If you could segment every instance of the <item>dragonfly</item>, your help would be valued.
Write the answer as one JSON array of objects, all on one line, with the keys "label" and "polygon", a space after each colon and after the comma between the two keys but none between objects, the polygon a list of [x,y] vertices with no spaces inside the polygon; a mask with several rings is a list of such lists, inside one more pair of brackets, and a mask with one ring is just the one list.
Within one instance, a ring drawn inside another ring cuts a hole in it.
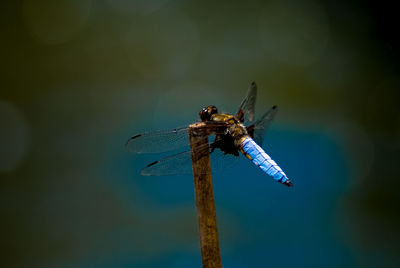
[{"label": "dragonfly", "polygon": [[[200,146],[206,146],[212,160],[213,171],[235,164],[241,153],[262,170],[276,181],[286,186],[293,186],[292,182],[278,165],[264,150],[261,146],[267,130],[271,122],[274,118],[278,110],[276,105],[269,109],[261,118],[254,122],[255,116],[255,105],[257,93],[257,87],[255,82],[252,82],[248,89],[246,96],[241,103],[238,110],[235,115],[222,113],[219,112],[216,106],[212,105],[202,108],[199,113],[200,119],[208,127],[212,128],[213,136],[207,137],[208,141]],[[191,152],[189,146],[189,126],[167,130],[161,130],[150,132],[146,132],[134,135],[127,141],[126,146],[128,151],[140,154],[143,153],[161,153],[175,150],[186,147],[185,150],[160,159],[149,164],[141,170],[141,175],[148,176],[159,176],[179,174],[188,174],[192,172]]]}]

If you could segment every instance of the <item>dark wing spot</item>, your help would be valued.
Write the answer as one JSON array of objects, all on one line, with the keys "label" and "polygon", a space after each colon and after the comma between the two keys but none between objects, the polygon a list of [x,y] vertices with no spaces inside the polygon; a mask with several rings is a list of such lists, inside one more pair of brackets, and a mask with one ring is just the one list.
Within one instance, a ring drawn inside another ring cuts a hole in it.
[{"label": "dark wing spot", "polygon": [[127,147],[130,141],[141,136],[142,136],[142,134],[138,134],[138,135],[133,136],[126,142],[125,146]]},{"label": "dark wing spot", "polygon": [[275,105],[271,108],[273,109],[277,109],[277,105]]},{"label": "dark wing spot", "polygon": [[155,161],[151,163],[146,166],[147,167],[153,166],[154,165],[158,163],[160,161]]}]

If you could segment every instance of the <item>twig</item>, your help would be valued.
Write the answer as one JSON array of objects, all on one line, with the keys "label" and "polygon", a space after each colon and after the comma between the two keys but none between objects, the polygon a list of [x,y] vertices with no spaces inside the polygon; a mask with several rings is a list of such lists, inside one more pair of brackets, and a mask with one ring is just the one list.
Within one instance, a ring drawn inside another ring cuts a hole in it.
[{"label": "twig", "polygon": [[203,267],[210,268],[215,268],[222,267],[219,245],[217,226],[215,205],[212,182],[211,167],[208,147],[203,145],[208,143],[209,128],[203,123],[197,123],[190,126],[189,134],[191,146],[191,151],[193,171],[196,204],[199,229],[200,242]]}]

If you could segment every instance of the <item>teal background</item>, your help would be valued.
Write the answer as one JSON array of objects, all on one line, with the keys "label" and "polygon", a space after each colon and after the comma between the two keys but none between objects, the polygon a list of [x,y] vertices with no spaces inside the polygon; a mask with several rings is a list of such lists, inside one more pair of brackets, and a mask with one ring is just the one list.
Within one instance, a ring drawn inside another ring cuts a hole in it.
[{"label": "teal background", "polygon": [[201,267],[192,176],[140,177],[140,168],[164,155],[135,155],[125,151],[124,144],[131,135],[145,131],[178,127],[198,120],[198,113],[203,106],[216,105],[221,111],[235,113],[251,81],[256,81],[259,89],[256,112],[259,117],[274,104],[279,105],[279,111],[264,140],[264,147],[295,184],[292,189],[275,182],[242,157],[236,166],[213,176],[223,267],[398,267],[400,244],[399,162],[400,158],[399,61],[397,11],[389,4],[358,1],[217,1],[27,0],[23,1],[2,1],[0,11],[1,40],[0,45],[0,263],[2,267]]}]

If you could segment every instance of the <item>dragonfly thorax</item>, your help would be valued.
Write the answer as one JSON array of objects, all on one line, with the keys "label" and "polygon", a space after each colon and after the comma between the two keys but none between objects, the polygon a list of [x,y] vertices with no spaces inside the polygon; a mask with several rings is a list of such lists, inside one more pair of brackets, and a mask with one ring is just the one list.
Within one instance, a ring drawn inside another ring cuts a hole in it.
[{"label": "dragonfly thorax", "polygon": [[226,124],[226,135],[228,135],[233,138],[234,146],[238,148],[239,148],[240,144],[243,139],[243,137],[248,136],[248,133],[245,126],[241,124],[237,118],[230,114],[215,114],[211,116],[211,121],[216,122],[222,122]]}]

